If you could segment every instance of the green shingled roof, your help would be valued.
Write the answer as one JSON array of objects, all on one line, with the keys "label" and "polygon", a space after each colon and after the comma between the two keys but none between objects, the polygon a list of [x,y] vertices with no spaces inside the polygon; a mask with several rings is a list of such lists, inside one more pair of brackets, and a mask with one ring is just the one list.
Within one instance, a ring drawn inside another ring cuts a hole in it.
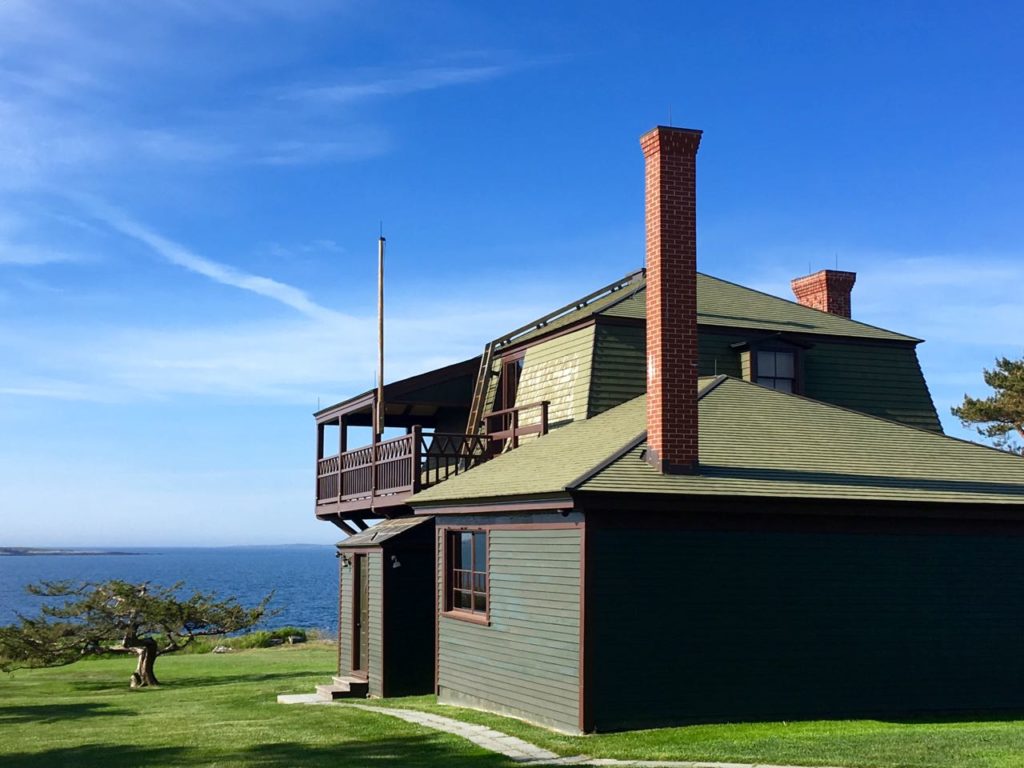
[{"label": "green shingled roof", "polygon": [[540,496],[561,493],[578,478],[588,473],[618,449],[639,437],[644,430],[645,414],[643,398],[638,398],[590,419],[580,420],[528,442],[465,473],[451,478],[413,496],[409,503],[415,506],[475,498],[496,498],[506,496]]},{"label": "green shingled roof", "polygon": [[353,547],[367,547],[378,546],[387,541],[403,534],[407,531],[433,518],[427,516],[388,519],[381,521],[365,530],[357,533],[339,542],[336,546],[340,548]]},{"label": "green shingled roof", "polygon": [[[920,342],[916,338],[893,332],[807,307],[800,304],[704,274],[698,272],[698,324],[705,326],[746,328],[769,331],[909,342]],[[636,285],[617,291],[561,316],[532,332],[515,338],[517,344],[597,315],[644,320],[646,309],[645,277],[640,276]]]},{"label": "green shingled roof", "polygon": [[646,400],[642,396],[589,420],[570,425],[413,498],[414,504],[559,493],[575,490],[620,493],[793,497],[878,501],[961,502],[1024,505],[1024,458],[726,377],[704,387],[700,401],[700,472],[694,475],[661,475],[642,459]]}]

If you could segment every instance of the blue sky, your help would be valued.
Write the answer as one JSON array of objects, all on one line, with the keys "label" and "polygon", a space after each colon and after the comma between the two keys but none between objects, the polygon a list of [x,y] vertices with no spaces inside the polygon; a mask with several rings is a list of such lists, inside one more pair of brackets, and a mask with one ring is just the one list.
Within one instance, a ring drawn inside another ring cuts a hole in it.
[{"label": "blue sky", "polygon": [[998,356],[1024,353],[1024,233],[1024,87],[1020,57],[1024,13],[1010,3],[520,3],[4,0],[0,7],[0,544],[103,545],[332,542],[340,535],[312,517],[313,409],[368,388],[374,379],[375,241],[382,218],[389,241],[388,378],[470,357],[490,338],[642,265],[642,132],[667,121],[705,130],[699,160],[699,258],[702,271],[789,297],[788,279],[831,265],[858,272],[854,317],[926,339],[919,356],[947,431],[967,435],[947,413],[965,391],[981,392],[980,370]]}]

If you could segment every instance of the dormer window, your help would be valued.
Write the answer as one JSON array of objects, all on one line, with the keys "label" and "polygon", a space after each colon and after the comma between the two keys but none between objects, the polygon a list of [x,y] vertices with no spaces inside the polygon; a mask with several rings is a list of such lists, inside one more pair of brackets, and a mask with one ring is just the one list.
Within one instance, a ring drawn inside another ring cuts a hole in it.
[{"label": "dormer window", "polygon": [[802,338],[792,334],[777,333],[735,343],[730,346],[739,353],[741,374],[744,379],[753,383],[787,393],[802,394],[804,389],[803,374],[803,355],[814,345]]},{"label": "dormer window", "polygon": [[796,353],[792,351],[768,350],[757,350],[756,355],[756,376],[755,380],[757,384],[789,393],[796,392]]}]

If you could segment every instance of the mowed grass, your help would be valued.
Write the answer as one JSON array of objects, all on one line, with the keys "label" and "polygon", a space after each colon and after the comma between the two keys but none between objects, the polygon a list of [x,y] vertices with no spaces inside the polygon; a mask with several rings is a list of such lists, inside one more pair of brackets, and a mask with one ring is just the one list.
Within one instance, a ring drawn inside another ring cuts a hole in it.
[{"label": "mowed grass", "polygon": [[171,656],[159,659],[156,670],[163,686],[133,692],[126,687],[134,660],[125,658],[89,661],[57,669],[20,671],[11,676],[0,673],[0,765],[4,768],[119,768],[197,766],[377,766],[384,768],[434,766],[510,768],[514,763],[480,749],[463,740],[386,717],[339,706],[287,706],[276,704],[277,693],[310,693],[316,684],[328,682],[337,660],[334,648],[326,645],[309,645],[219,654]]},{"label": "mowed grass", "polygon": [[[342,706],[285,706],[275,703],[277,693],[307,693],[328,680],[336,660],[333,646],[312,645],[161,658],[156,669],[164,684],[155,690],[129,691],[126,680],[133,666],[129,659],[90,661],[59,669],[23,671],[0,678],[0,766],[7,768],[182,766],[432,766],[508,768],[516,763],[479,749],[464,740],[387,717]],[[1024,768],[1024,720],[994,719],[904,722],[848,721],[706,725],[579,737],[565,736],[509,718],[438,705],[431,696],[370,702],[379,705],[420,709],[496,728],[562,754],[628,759],[703,760],[819,766],[936,768],[940,767]]]},{"label": "mowed grass", "polygon": [[853,768],[1017,768],[1024,766],[1024,718],[939,719],[895,722],[868,720],[749,723],[690,726],[573,737],[563,735],[514,719],[437,704],[433,695],[375,702],[381,705],[418,709],[492,727],[563,755],[585,754],[596,757],[642,760],[694,760],[810,766],[842,766]]}]

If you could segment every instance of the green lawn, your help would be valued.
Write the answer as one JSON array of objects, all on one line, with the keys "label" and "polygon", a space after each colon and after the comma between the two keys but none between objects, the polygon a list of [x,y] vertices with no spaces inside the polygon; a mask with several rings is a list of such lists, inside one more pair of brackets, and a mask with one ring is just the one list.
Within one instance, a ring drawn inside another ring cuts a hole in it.
[{"label": "green lawn", "polygon": [[[333,647],[310,645],[231,653],[177,656],[161,659],[156,669],[165,684],[157,690],[129,691],[125,685],[133,662],[125,659],[91,661],[59,669],[27,671],[0,677],[0,764],[3,768],[69,766],[328,766],[472,766],[509,768],[515,763],[485,752],[464,741],[375,714],[341,707],[281,706],[274,701],[277,693],[310,692],[315,684],[326,682],[336,661]],[[494,727],[562,754],[641,759],[699,759],[808,765],[870,766],[1024,768],[1024,721],[991,719],[972,722],[910,722],[846,721],[699,726],[581,737],[563,736],[511,719],[436,705],[429,696],[374,703],[427,710]]]},{"label": "green lawn", "polygon": [[227,766],[378,766],[385,768],[405,766],[511,768],[514,763],[475,747],[462,739],[422,729],[391,718],[341,707],[285,706],[275,703],[277,693],[311,693],[315,684],[327,682],[337,660],[333,647],[320,645],[242,651],[229,654],[179,655],[160,659],[155,670],[164,685],[157,689],[130,691],[126,684],[135,663],[130,659],[88,661],[60,669],[19,671],[12,677],[0,673],[0,765],[4,768],[107,768]]},{"label": "green lawn", "polygon": [[870,720],[704,725],[575,737],[562,735],[520,721],[481,712],[436,704],[433,696],[376,701],[380,705],[419,709],[498,729],[563,755],[586,754],[597,757],[656,760],[707,760],[731,762],[842,766],[853,768],[1020,768],[1024,765],[1024,719],[999,717],[971,721],[948,719],[893,722]]}]

